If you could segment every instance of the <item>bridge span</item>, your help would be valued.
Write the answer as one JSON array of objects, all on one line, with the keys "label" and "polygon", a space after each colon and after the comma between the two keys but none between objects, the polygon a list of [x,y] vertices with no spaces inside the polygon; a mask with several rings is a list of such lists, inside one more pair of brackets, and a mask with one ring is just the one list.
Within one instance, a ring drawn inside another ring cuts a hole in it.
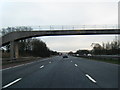
[{"label": "bridge span", "polygon": [[34,37],[43,36],[51,36],[66,35],[107,35],[116,34],[120,34],[120,30],[118,29],[96,29],[98,30],[94,29],[89,29],[87,30],[56,30],[40,31],[17,31],[9,33],[1,37],[0,36],[0,40],[2,40],[2,42],[0,46],[3,46],[9,43],[10,43],[10,53],[11,59],[14,59],[19,57],[18,46],[17,42],[20,40]]}]

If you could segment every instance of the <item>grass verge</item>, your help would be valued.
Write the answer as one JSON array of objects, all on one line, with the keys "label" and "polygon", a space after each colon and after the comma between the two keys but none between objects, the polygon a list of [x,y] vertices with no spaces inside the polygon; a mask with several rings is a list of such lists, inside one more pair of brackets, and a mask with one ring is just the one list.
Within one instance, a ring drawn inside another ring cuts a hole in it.
[{"label": "grass verge", "polygon": [[[86,58],[90,60],[94,60],[97,61],[110,63],[115,64],[119,64],[120,66],[120,62],[119,59],[114,59],[110,58],[112,59],[108,58],[100,58],[88,57],[83,57],[81,58]],[[77,55],[77,57],[78,57],[78,56]]]}]

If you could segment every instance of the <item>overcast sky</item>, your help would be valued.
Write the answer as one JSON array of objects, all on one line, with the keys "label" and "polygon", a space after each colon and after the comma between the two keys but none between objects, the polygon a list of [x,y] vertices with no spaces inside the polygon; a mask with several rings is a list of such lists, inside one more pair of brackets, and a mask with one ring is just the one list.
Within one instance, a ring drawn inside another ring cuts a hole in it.
[{"label": "overcast sky", "polygon": [[[0,3],[0,22],[0,27],[15,26],[30,26],[49,25],[103,25],[118,24],[118,1],[120,0],[1,0]],[[103,42],[111,41],[116,37],[110,35],[108,36],[74,36],[48,37],[41,37],[39,38],[46,42],[48,47],[53,50],[62,51],[75,51],[79,49],[91,49],[90,44],[96,42],[100,43]]]}]

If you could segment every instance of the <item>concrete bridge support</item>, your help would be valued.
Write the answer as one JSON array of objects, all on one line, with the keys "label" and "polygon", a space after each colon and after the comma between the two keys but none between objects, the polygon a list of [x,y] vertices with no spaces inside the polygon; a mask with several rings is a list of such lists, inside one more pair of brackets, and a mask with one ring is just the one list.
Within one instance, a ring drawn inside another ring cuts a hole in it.
[{"label": "concrete bridge support", "polygon": [[15,59],[19,57],[19,51],[18,46],[18,42],[12,41],[10,43],[10,58],[11,60]]},{"label": "concrete bridge support", "polygon": [[14,41],[10,41],[10,59],[13,60],[14,58]]},{"label": "concrete bridge support", "polygon": [[19,51],[18,42],[16,40],[15,45],[15,58],[19,58]]}]

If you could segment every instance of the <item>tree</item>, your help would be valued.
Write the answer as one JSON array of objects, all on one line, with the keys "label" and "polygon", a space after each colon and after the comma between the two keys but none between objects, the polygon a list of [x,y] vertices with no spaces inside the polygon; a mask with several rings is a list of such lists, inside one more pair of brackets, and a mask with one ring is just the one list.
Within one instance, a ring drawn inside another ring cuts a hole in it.
[{"label": "tree", "polygon": [[78,50],[77,49],[76,54],[82,55],[86,55],[90,53],[89,52],[88,50]]},{"label": "tree", "polygon": [[102,54],[102,46],[98,43],[92,43],[91,45],[93,48],[93,54],[100,55],[98,54]]},{"label": "tree", "polygon": [[41,41],[36,39],[33,39],[32,42],[32,52],[33,56],[37,56],[46,57],[50,56],[50,51],[44,42]]},{"label": "tree", "polygon": [[68,54],[72,55],[73,54],[74,54],[71,50]]}]

